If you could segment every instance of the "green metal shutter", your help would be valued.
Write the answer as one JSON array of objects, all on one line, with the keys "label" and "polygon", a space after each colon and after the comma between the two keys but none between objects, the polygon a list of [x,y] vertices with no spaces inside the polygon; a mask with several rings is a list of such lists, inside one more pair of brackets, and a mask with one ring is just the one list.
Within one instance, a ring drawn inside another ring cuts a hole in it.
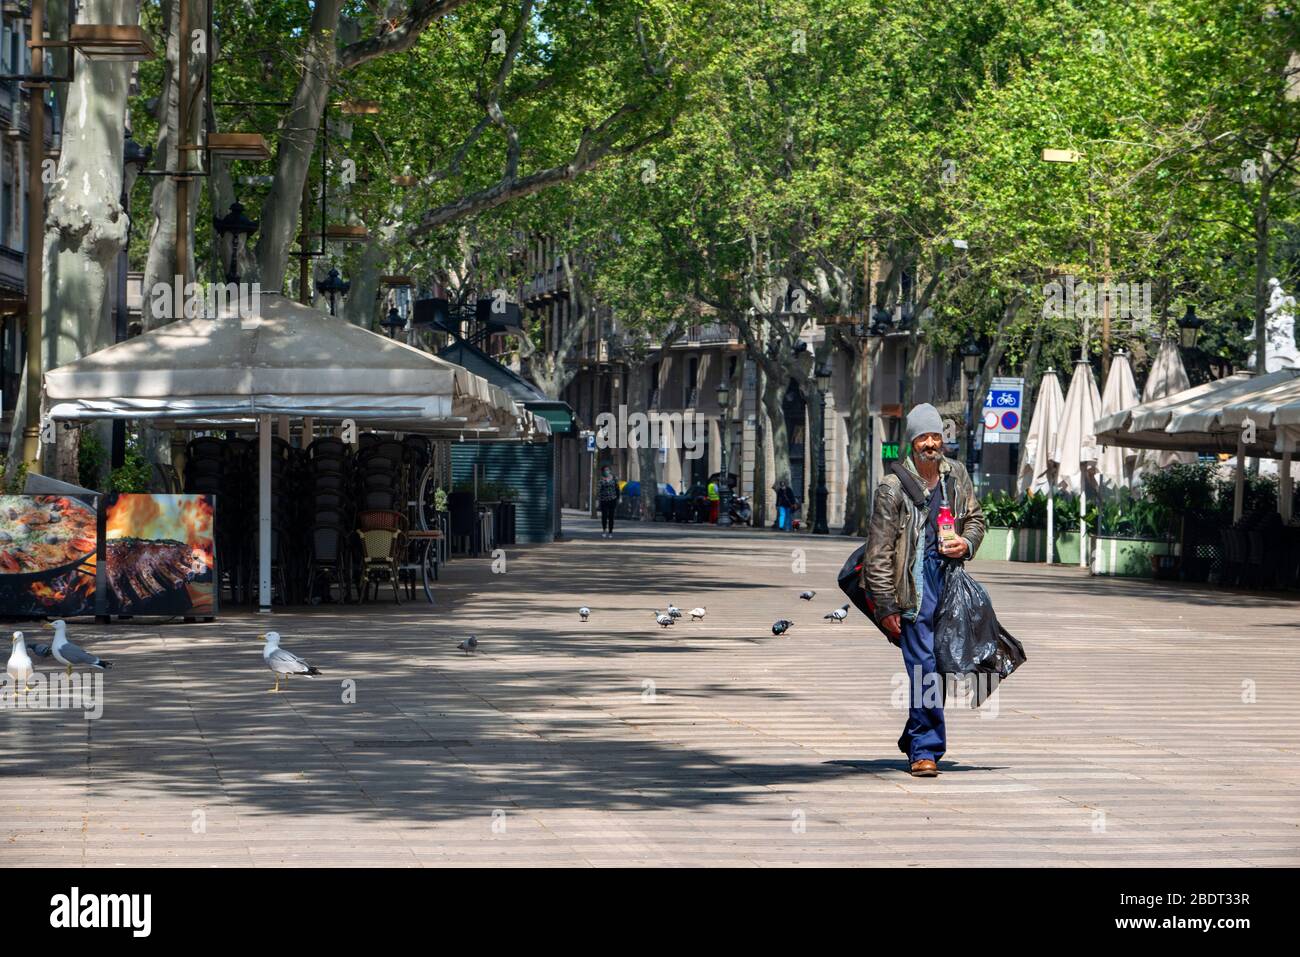
[{"label": "green metal shutter", "polygon": [[506,483],[517,490],[516,523],[516,538],[519,543],[546,543],[553,540],[552,513],[554,492],[551,443],[525,444],[511,442],[452,443],[452,483],[471,482],[474,476],[474,464],[479,465],[479,480]]}]

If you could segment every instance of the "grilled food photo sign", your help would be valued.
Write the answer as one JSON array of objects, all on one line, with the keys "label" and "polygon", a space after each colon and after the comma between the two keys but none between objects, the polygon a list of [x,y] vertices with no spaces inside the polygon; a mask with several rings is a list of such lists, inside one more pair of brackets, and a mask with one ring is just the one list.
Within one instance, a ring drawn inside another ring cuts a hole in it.
[{"label": "grilled food photo sign", "polygon": [[105,497],[105,558],[108,606],[100,612],[116,615],[178,615],[207,617],[214,614],[215,547],[213,534],[214,496],[198,494],[155,494],[117,493]]},{"label": "grilled food photo sign", "polygon": [[16,616],[68,617],[94,613],[98,542],[97,525],[97,497],[89,497],[89,501],[59,495],[0,495],[0,614]]}]

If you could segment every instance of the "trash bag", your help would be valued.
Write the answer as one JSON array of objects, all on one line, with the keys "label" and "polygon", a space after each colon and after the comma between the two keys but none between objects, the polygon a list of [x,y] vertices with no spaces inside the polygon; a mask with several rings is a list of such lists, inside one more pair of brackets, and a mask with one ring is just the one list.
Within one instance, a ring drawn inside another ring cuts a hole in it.
[{"label": "trash bag", "polygon": [[937,671],[943,674],[989,676],[975,681],[974,702],[977,707],[995,690],[999,682],[1015,671],[1027,659],[1023,647],[998,621],[987,591],[967,573],[961,563],[947,563],[944,591],[936,615],[934,642]]},{"label": "trash bag", "polygon": [[837,578],[838,585],[853,605],[871,620],[871,621],[891,643],[897,646],[901,645],[901,637],[894,637],[882,626],[878,617],[875,603],[868,592],[861,585],[861,571],[866,549],[865,544],[856,549],[845,562]]}]

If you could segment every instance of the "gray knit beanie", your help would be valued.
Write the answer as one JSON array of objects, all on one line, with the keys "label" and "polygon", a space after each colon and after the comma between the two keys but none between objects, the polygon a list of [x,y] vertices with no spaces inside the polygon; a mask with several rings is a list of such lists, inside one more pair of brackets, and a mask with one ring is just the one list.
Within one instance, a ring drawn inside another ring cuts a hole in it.
[{"label": "gray knit beanie", "polygon": [[909,449],[916,437],[929,433],[943,434],[943,421],[937,409],[929,403],[922,403],[915,406],[909,413],[906,420],[906,442]]}]

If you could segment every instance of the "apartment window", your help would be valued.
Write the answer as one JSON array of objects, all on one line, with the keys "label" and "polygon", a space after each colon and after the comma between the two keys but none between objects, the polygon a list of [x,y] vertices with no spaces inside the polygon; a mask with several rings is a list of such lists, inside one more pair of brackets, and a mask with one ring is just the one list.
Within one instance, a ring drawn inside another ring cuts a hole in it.
[{"label": "apartment window", "polygon": [[699,357],[691,356],[688,363],[688,371],[684,383],[683,408],[694,408],[697,403],[697,394],[699,363]]},{"label": "apartment window", "polygon": [[5,183],[0,198],[0,245],[10,246],[10,236],[13,213],[13,186],[9,183]]}]

